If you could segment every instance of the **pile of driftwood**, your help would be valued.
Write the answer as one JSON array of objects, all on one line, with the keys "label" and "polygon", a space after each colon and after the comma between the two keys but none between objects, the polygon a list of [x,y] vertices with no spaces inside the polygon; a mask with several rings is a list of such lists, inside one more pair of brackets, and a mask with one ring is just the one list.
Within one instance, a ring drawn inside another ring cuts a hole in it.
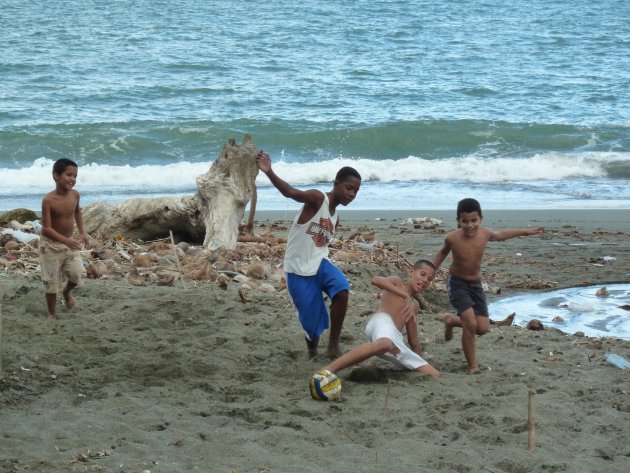
[{"label": "pile of driftwood", "polygon": [[[286,238],[273,236],[272,228],[284,228],[272,224],[271,229],[258,236],[244,230],[239,236],[235,249],[220,248],[212,250],[202,245],[194,245],[184,242],[175,243],[172,234],[167,238],[148,242],[140,240],[128,240],[119,235],[109,239],[96,238],[91,241],[91,248],[80,251],[87,278],[120,278],[136,286],[159,285],[170,286],[181,280],[214,282],[226,289],[228,281],[235,281],[266,292],[281,290],[286,287],[284,278],[283,259],[286,247]],[[359,274],[363,265],[387,266],[392,265],[404,271],[412,265],[396,248],[374,240],[374,232],[365,230],[353,233],[346,238],[340,238],[331,245],[330,256],[348,274]],[[5,225],[0,231],[0,271],[17,274],[26,274],[39,271],[38,237],[39,222],[21,223],[14,221]]]}]

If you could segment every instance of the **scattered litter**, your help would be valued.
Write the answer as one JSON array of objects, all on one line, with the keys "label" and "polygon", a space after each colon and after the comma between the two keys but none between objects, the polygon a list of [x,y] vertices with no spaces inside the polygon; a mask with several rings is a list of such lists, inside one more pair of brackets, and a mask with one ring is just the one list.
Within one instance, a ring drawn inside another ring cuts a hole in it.
[{"label": "scattered litter", "polygon": [[39,239],[38,235],[19,230],[7,229],[3,229],[1,234],[8,234],[17,240],[22,243],[30,243],[31,241]]},{"label": "scattered litter", "polygon": [[616,261],[617,258],[612,256],[606,256],[602,257],[602,260],[606,262],[611,262]]},{"label": "scattered litter", "polygon": [[617,354],[611,353],[604,355],[603,359],[612,365],[618,368],[623,369],[630,368],[630,362],[623,357]]}]

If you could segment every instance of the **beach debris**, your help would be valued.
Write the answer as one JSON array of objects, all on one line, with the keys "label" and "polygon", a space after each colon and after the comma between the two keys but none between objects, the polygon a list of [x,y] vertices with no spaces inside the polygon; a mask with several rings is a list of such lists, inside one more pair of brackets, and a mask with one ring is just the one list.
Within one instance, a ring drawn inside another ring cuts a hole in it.
[{"label": "beach debris", "polygon": [[178,274],[173,272],[169,270],[162,270],[156,272],[157,280],[157,286],[172,286],[178,278]]},{"label": "beach debris", "polygon": [[137,255],[134,255],[132,259],[132,263],[135,267],[140,268],[147,268],[153,266],[158,260],[157,254],[153,253],[142,253]]},{"label": "beach debris", "polygon": [[241,285],[238,289],[238,294],[240,299],[243,304],[245,304],[252,301],[253,300],[249,298],[249,294],[250,290],[249,286],[243,285]]},{"label": "beach debris", "polygon": [[438,218],[426,217],[417,217],[415,218],[411,218],[407,219],[404,223],[409,224],[409,223],[413,224],[414,228],[419,229],[433,229],[439,226],[443,225],[443,219]]},{"label": "beach debris", "polygon": [[0,216],[0,223],[7,223],[12,221],[16,221],[20,223],[25,223],[29,221],[35,221],[38,219],[37,214],[33,211],[28,209],[22,208],[19,208],[8,211]]},{"label": "beach debris", "polygon": [[521,278],[516,281],[506,285],[506,287],[510,288],[529,289],[548,289],[557,286],[558,282],[544,280],[540,278],[533,278],[528,276],[524,278]]},{"label": "beach debris", "polygon": [[9,235],[13,237],[13,238],[21,243],[29,243],[40,238],[38,235],[33,233],[28,233],[22,230],[17,230],[9,228],[4,228],[0,233],[4,235]]},{"label": "beach debris", "polygon": [[601,257],[590,257],[588,258],[588,262],[594,264],[592,265],[600,266],[604,264],[610,264],[614,262],[618,258],[611,256],[605,256]]},{"label": "beach debris", "polygon": [[526,327],[528,330],[537,331],[544,330],[544,326],[542,322],[540,320],[536,319],[532,319],[527,323]]},{"label": "beach debris", "polygon": [[195,180],[197,191],[193,196],[163,197],[144,199],[130,199],[115,205],[100,201],[83,208],[83,219],[86,232],[91,235],[101,235],[107,239],[115,235],[121,235],[127,239],[148,241],[164,238],[170,228],[177,239],[188,239],[195,242],[203,242],[203,247],[208,249],[225,248],[235,249],[239,235],[239,216],[243,216],[246,206],[250,203],[250,216],[255,208],[256,198],[256,177],[259,172],[255,159],[259,151],[256,147],[250,135],[246,134],[243,138],[242,144],[237,144],[235,139],[228,140],[206,173],[197,176]]},{"label": "beach debris", "polygon": [[490,319],[490,323],[494,325],[501,326],[511,326],[513,323],[516,313],[512,313],[502,320],[498,321],[496,321],[492,319]]},{"label": "beach debris", "polygon": [[101,277],[109,272],[108,266],[103,261],[97,260],[99,261],[93,261],[89,263],[86,267],[86,273],[89,278],[97,279]]},{"label": "beach debris", "polygon": [[608,289],[605,287],[601,287],[603,288],[598,289],[595,294],[598,297],[608,297],[609,293]]},{"label": "beach debris", "polygon": [[497,287],[489,286],[486,282],[482,283],[482,287],[485,293],[486,292],[495,295],[497,295],[501,293],[501,288]]},{"label": "beach debris", "polygon": [[87,452],[83,452],[76,454],[70,456],[69,463],[74,464],[80,462],[87,462],[91,459],[97,459],[108,456],[112,456],[112,451],[108,449],[98,450],[94,451],[88,450]]},{"label": "beach debris", "polygon": [[229,281],[231,281],[231,279],[229,275],[225,273],[220,273],[218,277],[217,278],[217,282],[220,288],[224,290],[227,290]]},{"label": "beach debris", "polygon": [[607,353],[609,354],[604,355],[603,359],[610,364],[616,367],[621,369],[625,369],[630,368],[630,363],[627,359],[620,355],[612,353]]},{"label": "beach debris", "polygon": [[156,274],[150,271],[142,273],[139,272],[138,268],[134,268],[126,275],[126,280],[131,284],[135,286],[147,286],[158,281],[158,278]]}]

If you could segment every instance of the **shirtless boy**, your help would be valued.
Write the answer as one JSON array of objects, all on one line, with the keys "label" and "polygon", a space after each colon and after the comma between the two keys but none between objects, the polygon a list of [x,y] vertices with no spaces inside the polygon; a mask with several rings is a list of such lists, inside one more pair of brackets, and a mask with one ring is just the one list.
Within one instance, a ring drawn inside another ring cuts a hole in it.
[{"label": "shirtless boy", "polygon": [[[380,356],[400,367],[415,371],[421,374],[436,377],[440,374],[438,370],[428,364],[421,356],[416,322],[419,306],[413,296],[422,292],[430,285],[434,275],[434,267],[429,261],[419,260],[409,272],[408,283],[404,283],[399,276],[391,276],[385,277],[377,276],[372,279],[372,284],[383,290],[377,312],[370,317],[365,329],[365,333],[370,341],[356,347],[351,350],[322,369],[334,373],[345,368],[359,363],[373,356]],[[405,345],[402,333],[403,328],[406,329],[409,346]]]},{"label": "shirtless boy", "polygon": [[483,218],[479,202],[474,199],[469,198],[459,201],[457,208],[457,217],[458,229],[447,234],[442,247],[435,255],[433,263],[437,270],[448,255],[452,251],[452,260],[447,281],[447,287],[451,303],[457,312],[457,317],[449,315],[445,317],[445,340],[451,340],[453,328],[462,327],[462,345],[470,375],[480,372],[476,355],[476,335],[483,335],[488,332],[490,323],[487,305],[481,282],[481,264],[486,246],[489,241],[502,241],[521,236],[541,234],[545,231],[543,227],[524,229],[507,229],[495,232],[481,226]]},{"label": "shirtless boy", "polygon": [[[330,326],[329,341],[326,356],[333,358],[342,355],[339,344],[340,334],[348,304],[349,285],[343,273],[328,260],[328,243],[334,239],[334,233],[338,220],[337,207],[341,205],[346,206],[354,200],[360,188],[361,176],[354,168],[344,167],[339,170],[335,178],[332,191],[325,193],[315,189],[303,190],[296,189],[276,175],[272,169],[270,156],[262,151],[257,155],[256,163],[260,170],[267,175],[271,182],[284,196],[304,204],[302,208],[293,221],[289,234],[284,260],[284,269],[287,275],[287,288],[306,336],[306,342],[309,354],[312,358],[316,354],[320,335]],[[331,300],[329,316],[322,293],[326,293]]]},{"label": "shirtless boy", "polygon": [[[39,244],[40,263],[44,285],[49,319],[57,319],[56,308],[57,293],[61,292],[67,309],[72,309],[76,304],[71,292],[81,281],[83,269],[82,261],[78,252],[82,246],[89,247],[89,238],[84,231],[82,215],[79,202],[80,198],[79,192],[73,188],[76,183],[78,168],[76,163],[68,159],[59,159],[54,163],[52,173],[57,187],[44,197],[42,203],[42,229]],[[74,226],[75,222],[79,233],[77,239],[73,238]],[[64,288],[63,284],[63,278],[68,279]]]}]

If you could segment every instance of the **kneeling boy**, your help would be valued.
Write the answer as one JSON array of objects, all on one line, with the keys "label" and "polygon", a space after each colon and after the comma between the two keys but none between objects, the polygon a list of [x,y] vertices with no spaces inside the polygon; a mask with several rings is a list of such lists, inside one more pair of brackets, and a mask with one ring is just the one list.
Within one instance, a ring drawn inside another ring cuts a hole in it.
[{"label": "kneeling boy", "polygon": [[[377,276],[372,279],[372,284],[384,291],[381,297],[378,309],[370,318],[366,326],[365,332],[370,341],[356,347],[351,350],[322,369],[334,373],[345,368],[359,363],[373,356],[381,356],[385,359],[401,367],[435,377],[439,376],[439,371],[430,365],[421,356],[416,322],[419,305],[413,296],[422,292],[428,287],[433,279],[435,270],[431,261],[419,260],[409,272],[409,278],[406,285],[399,276],[391,276],[385,277]],[[402,329],[406,328],[409,347],[404,343]]]}]

